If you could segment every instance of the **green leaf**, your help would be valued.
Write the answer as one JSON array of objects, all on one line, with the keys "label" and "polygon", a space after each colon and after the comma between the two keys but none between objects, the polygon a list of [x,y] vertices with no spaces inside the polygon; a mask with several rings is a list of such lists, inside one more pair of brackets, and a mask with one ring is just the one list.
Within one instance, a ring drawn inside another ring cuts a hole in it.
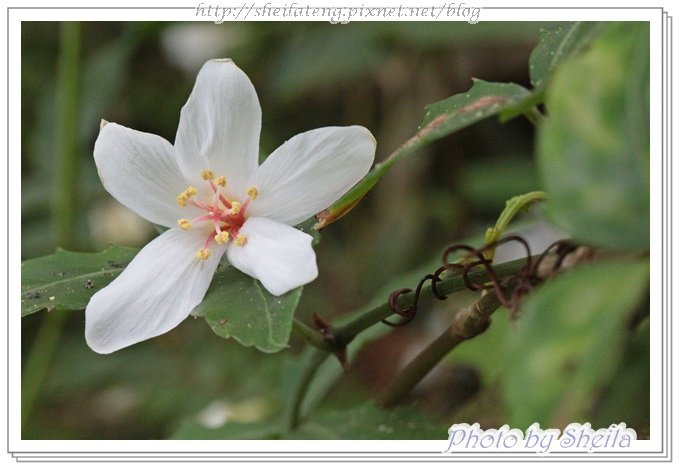
[{"label": "green leaf", "polygon": [[355,408],[344,410],[336,410],[317,414],[284,437],[288,439],[349,439],[362,440],[377,439],[381,440],[394,439],[446,439],[450,424],[437,425],[436,420],[423,414],[416,409],[408,407],[401,407],[390,410],[380,409],[371,404],[364,404]]},{"label": "green leaf", "polygon": [[233,338],[245,346],[253,346],[264,352],[271,353],[277,352],[287,347],[292,328],[293,316],[301,295],[302,287],[297,288],[281,296],[274,296],[265,289],[260,282],[232,267],[219,266],[203,302],[194,309],[192,315],[203,316],[214,332],[224,338]]},{"label": "green leaf", "polygon": [[95,293],[106,286],[121,272],[137,253],[139,249],[117,246],[112,246],[99,253],[83,253],[60,250],[51,255],[24,261],[21,266],[21,306],[22,317],[44,309],[80,310],[86,307],[89,300]]},{"label": "green leaf", "polygon": [[504,396],[509,411],[508,422],[513,426],[526,427],[535,422],[548,426],[562,426],[571,422],[583,422],[591,419],[590,410],[603,386],[609,383],[622,354],[627,328],[626,321],[648,286],[649,264],[645,261],[628,260],[581,266],[552,280],[529,298],[523,307],[516,331],[510,337],[506,356],[508,362],[504,383]]},{"label": "green leaf", "polygon": [[530,95],[529,91],[518,85],[511,83],[493,83],[473,78],[473,86],[467,92],[452,96],[442,101],[426,106],[424,119],[417,134],[404,143],[388,157],[377,165],[353,188],[329,208],[318,215],[319,222],[314,226],[318,230],[326,227],[352,210],[390,168],[399,160],[432,142],[492,116],[497,115],[506,110],[512,109]]},{"label": "green leaf", "polygon": [[564,62],[554,75],[548,88],[546,102],[550,116],[539,129],[537,149],[539,168],[550,200],[545,209],[554,222],[580,242],[620,249],[647,249],[649,245],[649,28],[647,23],[611,24],[586,53]]},{"label": "green leaf", "polygon": [[426,133],[429,142],[453,133],[489,117],[496,115],[519,102],[530,95],[529,91],[519,85],[512,83],[500,83],[488,82],[473,78],[473,86],[465,93],[458,94],[425,107],[425,116],[421,125],[421,131]]},{"label": "green leaf", "polygon": [[538,89],[544,87],[554,69],[567,58],[580,52],[593,41],[601,31],[604,23],[590,22],[571,22],[550,30],[543,30],[540,35],[538,44],[531,53],[529,64],[530,79],[533,86]]}]

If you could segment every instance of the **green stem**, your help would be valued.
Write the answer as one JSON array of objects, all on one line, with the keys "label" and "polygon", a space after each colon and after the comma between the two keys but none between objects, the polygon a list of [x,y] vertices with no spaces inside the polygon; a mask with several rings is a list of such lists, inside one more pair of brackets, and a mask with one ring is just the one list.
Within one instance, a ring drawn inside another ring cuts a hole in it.
[{"label": "green stem", "polygon": [[75,248],[75,238],[74,223],[77,217],[79,169],[78,136],[78,98],[79,88],[78,84],[80,45],[80,23],[61,23],[61,51],[59,60],[58,83],[58,133],[60,152],[56,174],[56,192],[54,212],[57,231],[58,244],[63,248]]},{"label": "green stem", "polygon": [[[60,43],[60,53],[58,69],[58,105],[57,128],[59,159],[56,174],[56,194],[53,213],[59,247],[73,248],[75,243],[75,233],[74,228],[77,215],[77,201],[79,175],[77,121],[78,123],[78,85],[81,32],[79,23],[67,22],[61,24]],[[67,316],[60,312],[54,312],[45,316],[26,360],[22,377],[22,429],[25,430],[65,323]]]},{"label": "green stem", "polygon": [[293,324],[293,331],[309,344],[317,349],[321,350],[332,351],[333,348],[318,331],[316,331],[299,320],[294,317]]},{"label": "green stem", "polygon": [[[293,331],[309,344],[317,349],[331,352],[343,349],[360,333],[394,314],[386,301],[385,303],[361,313],[355,318],[343,326],[336,329],[333,335],[335,340],[332,345],[319,333],[296,318],[293,323]],[[442,280],[438,285],[438,291],[446,295],[465,289],[466,285],[461,275]],[[526,264],[526,259],[520,259],[497,265],[494,269],[498,277],[502,278],[515,273]],[[470,272],[469,278],[472,282],[480,284],[491,281],[485,270]],[[429,301],[435,298],[432,290],[424,289],[421,293],[419,302]],[[400,297],[400,302],[407,304],[414,302],[414,292],[409,292]]]},{"label": "green stem", "polygon": [[[394,314],[387,303],[386,303],[360,314],[357,318],[335,330],[336,343],[341,347],[346,346],[361,332]],[[445,296],[467,288],[462,276],[458,275],[444,280],[437,284],[437,290]],[[526,259],[519,259],[494,266],[494,270],[500,279],[518,272],[526,263]],[[472,271],[468,276],[470,281],[479,284],[487,283],[491,280],[485,270]],[[435,298],[434,293],[429,289],[423,289],[420,296],[419,302],[425,302]],[[411,292],[401,296],[399,301],[406,305],[413,303],[415,293]]]},{"label": "green stem", "polygon": [[486,330],[489,324],[489,318],[501,305],[495,293],[491,292],[485,295],[471,305],[459,311],[455,318],[452,326],[448,328],[422,351],[401,371],[384,391],[377,400],[378,407],[391,408],[395,406],[454,348],[464,341],[480,334]]},{"label": "green stem", "polygon": [[545,116],[540,112],[535,105],[527,110],[523,113],[527,120],[529,120],[535,127],[539,127],[545,121]]},{"label": "green stem", "polygon": [[294,429],[300,424],[302,405],[308,389],[317,371],[323,362],[327,359],[329,352],[324,350],[317,350],[311,358],[297,387],[294,397],[289,422],[289,429]]}]

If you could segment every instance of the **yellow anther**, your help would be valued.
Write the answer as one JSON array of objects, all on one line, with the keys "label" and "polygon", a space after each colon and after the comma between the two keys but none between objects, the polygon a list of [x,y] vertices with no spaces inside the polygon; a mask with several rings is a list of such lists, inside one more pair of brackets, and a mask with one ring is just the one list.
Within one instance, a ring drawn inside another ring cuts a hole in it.
[{"label": "yellow anther", "polygon": [[255,200],[256,199],[258,195],[258,191],[256,187],[252,186],[249,186],[246,192],[248,196],[251,200]]},{"label": "yellow anther", "polygon": [[192,225],[189,220],[185,219],[179,219],[178,222],[179,227],[183,230],[188,230],[192,228]]},{"label": "yellow anther", "polygon": [[185,207],[187,204],[188,199],[197,194],[198,191],[194,187],[190,186],[186,189],[186,190],[178,195],[176,200],[178,205],[181,207]]},{"label": "yellow anther", "polygon": [[214,177],[214,173],[210,170],[207,169],[200,172],[202,173],[200,174],[202,179],[207,181],[208,180],[212,180]]},{"label": "yellow anther", "polygon": [[218,244],[222,244],[227,243],[230,237],[229,233],[225,231],[223,231],[215,235],[214,239]]},{"label": "yellow anther", "polygon": [[231,213],[234,214],[238,214],[240,211],[242,206],[240,202],[236,201],[232,201],[231,204]]},{"label": "yellow anther", "polygon": [[211,252],[208,248],[204,248],[199,250],[196,254],[196,258],[200,260],[206,260],[211,256]]},{"label": "yellow anther", "polygon": [[237,246],[241,247],[244,246],[247,240],[247,239],[244,235],[240,234],[236,237],[236,238],[234,242]]},{"label": "yellow anther", "polygon": [[225,187],[227,183],[227,180],[225,176],[220,176],[214,180],[214,183],[219,186]]}]

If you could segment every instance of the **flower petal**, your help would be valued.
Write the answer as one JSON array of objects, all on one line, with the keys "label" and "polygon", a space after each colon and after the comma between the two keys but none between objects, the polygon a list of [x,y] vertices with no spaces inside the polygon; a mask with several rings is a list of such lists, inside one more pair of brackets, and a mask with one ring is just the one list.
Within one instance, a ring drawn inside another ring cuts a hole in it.
[{"label": "flower petal", "polygon": [[213,255],[205,261],[197,260],[195,254],[203,245],[202,232],[195,230],[185,232],[178,229],[170,229],[159,236],[143,248],[122,273],[110,284],[92,297],[86,309],[85,337],[88,344],[97,353],[109,353],[164,333],[175,327],[189,315],[193,308],[201,302],[210,283],[225,247],[212,245]]},{"label": "flower petal", "polygon": [[186,178],[195,184],[200,183],[200,172],[207,169],[212,170],[216,176],[224,175],[228,178],[230,192],[242,194],[246,181],[258,166],[258,153],[261,124],[261,110],[255,90],[247,75],[242,71],[229,59],[209,60],[200,70],[190,97],[182,109],[175,144],[179,159],[178,163]]},{"label": "flower petal", "polygon": [[328,207],[366,175],[374,160],[376,142],[372,135],[366,128],[359,126],[349,127],[330,127],[313,130],[295,136],[276,149],[257,170],[249,184],[258,188],[258,198],[250,204],[250,215],[270,218],[289,225],[294,225],[303,221]]},{"label": "flower petal", "polygon": [[176,197],[187,185],[176,162],[174,149],[170,143],[157,135],[141,132],[116,124],[103,122],[94,147],[94,156],[99,175],[105,189],[120,202],[147,220],[165,226],[175,226],[180,210],[176,203]]},{"label": "flower petal", "polygon": [[257,217],[250,217],[241,228],[238,235],[246,235],[246,244],[238,247],[235,243],[229,243],[227,254],[230,263],[243,272],[259,280],[270,293],[276,296],[282,295],[290,290],[310,282],[318,276],[315,253],[312,248],[312,236],[287,225],[269,219]]}]

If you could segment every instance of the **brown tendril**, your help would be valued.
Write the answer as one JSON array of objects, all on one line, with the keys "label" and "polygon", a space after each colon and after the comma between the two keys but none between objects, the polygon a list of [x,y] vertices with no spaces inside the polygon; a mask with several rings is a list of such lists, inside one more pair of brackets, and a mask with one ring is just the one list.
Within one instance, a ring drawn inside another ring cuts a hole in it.
[{"label": "brown tendril", "polygon": [[[448,297],[438,290],[437,285],[443,281],[442,276],[446,271],[453,271],[461,274],[465,285],[469,290],[476,292],[489,289],[493,289],[499,301],[510,311],[511,317],[514,317],[522,298],[534,288],[542,280],[538,274],[538,268],[547,256],[553,252],[557,255],[556,259],[551,269],[551,273],[556,272],[562,264],[566,256],[578,247],[567,240],[561,240],[552,244],[543,252],[535,263],[532,260],[531,250],[527,241],[518,235],[509,235],[496,241],[489,243],[478,249],[466,244],[458,244],[448,247],[443,253],[442,258],[443,264],[431,274],[424,276],[417,285],[412,304],[405,308],[399,306],[399,297],[407,293],[414,292],[409,288],[403,288],[395,291],[389,296],[388,304],[392,312],[402,317],[402,321],[394,322],[384,318],[383,323],[395,327],[405,326],[413,320],[417,313],[420,296],[424,283],[429,281],[434,297],[440,300],[444,300]],[[500,280],[492,265],[492,260],[485,257],[484,253],[488,250],[511,242],[520,243],[526,252],[526,263],[516,274],[505,279]],[[479,266],[485,271],[490,281],[486,283],[479,284],[471,280],[470,275],[478,271]],[[460,251],[467,252],[456,262],[449,262],[449,256]],[[507,293],[510,285],[512,286],[509,297]]]}]

